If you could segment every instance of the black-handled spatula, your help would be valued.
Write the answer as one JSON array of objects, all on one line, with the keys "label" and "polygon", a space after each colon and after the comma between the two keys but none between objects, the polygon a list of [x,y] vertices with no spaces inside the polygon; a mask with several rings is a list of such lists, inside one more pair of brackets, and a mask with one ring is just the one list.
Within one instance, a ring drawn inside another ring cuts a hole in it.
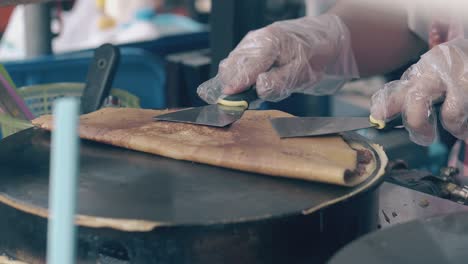
[{"label": "black-handled spatula", "polygon": [[207,126],[220,127],[228,126],[241,118],[245,110],[249,108],[250,103],[254,102],[258,97],[255,88],[251,88],[246,91],[238,94],[228,96],[220,100],[215,104],[205,106],[186,109],[153,117],[156,121],[164,121],[188,123]]},{"label": "black-handled spatula", "polygon": [[402,125],[402,121],[401,117],[395,119],[388,123],[377,121],[367,117],[286,117],[282,118],[275,118],[271,120],[271,124],[281,139],[282,138],[317,136],[326,135],[374,127],[378,129],[388,130]]},{"label": "black-handled spatula", "polygon": [[89,67],[85,86],[81,100],[81,113],[86,114],[98,110],[102,105],[105,99],[109,95],[113,81],[120,59],[120,52],[118,48],[110,44],[105,44],[95,49],[94,57]]},{"label": "black-handled spatula", "polygon": [[[403,121],[400,113],[390,121],[386,122],[372,118],[372,116],[368,117],[291,117],[275,118],[270,120],[272,126],[280,138],[285,138],[302,137],[327,135],[350,131],[368,128],[376,128],[385,131],[403,126]],[[433,105],[436,109],[440,107],[443,101],[438,101]]]}]

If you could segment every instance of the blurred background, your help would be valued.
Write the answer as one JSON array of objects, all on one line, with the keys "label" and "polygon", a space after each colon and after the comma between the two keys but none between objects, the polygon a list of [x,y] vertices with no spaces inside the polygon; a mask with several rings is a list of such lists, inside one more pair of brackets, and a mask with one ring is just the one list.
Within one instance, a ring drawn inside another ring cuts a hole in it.
[{"label": "blurred background", "polygon": [[[111,43],[120,47],[122,58],[113,85],[138,98],[140,107],[155,109],[197,106],[205,104],[196,94],[197,86],[216,74],[218,65],[249,31],[262,27],[276,21],[301,17],[306,15],[316,16],[325,12],[334,4],[333,0],[126,0],[53,0],[45,3],[0,7],[0,63],[5,66],[19,90],[32,86],[84,82],[93,49],[104,43]],[[298,116],[369,116],[369,100],[372,94],[386,82],[400,77],[407,66],[385,76],[377,76],[348,83],[336,96],[315,96],[295,94],[280,103],[264,103],[263,108],[282,110]],[[386,145],[390,158],[402,158],[414,167],[431,166],[431,170],[436,170],[446,161],[447,149],[438,143],[432,148],[423,148],[411,143],[405,130],[396,130],[391,133],[382,134],[373,130],[359,131],[373,140]]]},{"label": "blurred background", "polygon": [[[87,52],[104,43],[110,43],[122,47],[124,53],[143,53],[141,64],[152,64],[153,68],[160,67],[158,74],[153,74],[152,78],[161,75],[164,79],[155,86],[150,87],[151,79],[143,88],[131,72],[120,72],[114,84],[124,88],[132,83],[133,93],[138,88],[140,95],[148,95],[142,98],[142,106],[149,108],[178,107],[198,105],[204,103],[195,95],[196,87],[203,81],[216,74],[218,62],[227,56],[247,32],[279,20],[296,18],[306,15],[317,15],[325,11],[335,1],[307,0],[225,0],[221,1],[199,0],[64,0],[37,4],[0,7],[1,23],[0,60],[11,73],[17,86],[33,85],[61,81],[78,81],[84,78],[84,63],[81,71],[76,60],[88,56]],[[290,110],[297,114],[305,114],[313,112],[325,114],[329,105],[328,98],[311,104],[301,104]],[[268,107],[280,107],[291,103],[285,102]],[[54,67],[60,61],[60,68]],[[147,90],[153,90],[151,97]]]}]

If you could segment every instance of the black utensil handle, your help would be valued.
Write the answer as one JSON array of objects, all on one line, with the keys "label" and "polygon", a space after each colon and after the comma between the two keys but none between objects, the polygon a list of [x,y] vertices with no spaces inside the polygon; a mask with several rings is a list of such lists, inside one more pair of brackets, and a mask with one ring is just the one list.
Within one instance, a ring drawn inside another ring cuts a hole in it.
[{"label": "black utensil handle", "polygon": [[241,93],[236,94],[227,96],[228,97],[223,98],[223,100],[228,101],[235,101],[233,102],[240,101],[245,101],[249,104],[254,101],[258,99],[258,96],[256,91],[254,87],[252,87],[247,90]]},{"label": "black utensil handle", "polygon": [[93,112],[99,109],[107,96],[109,95],[114,77],[120,58],[120,53],[118,48],[110,44],[105,44],[95,49],[94,57],[89,67],[85,86],[81,100],[81,109],[82,114]]},{"label": "black utensil handle", "polygon": [[396,127],[397,127],[403,126],[403,120],[401,115],[400,113],[397,117],[387,122],[386,122],[384,127],[378,130],[387,131],[394,129]]}]

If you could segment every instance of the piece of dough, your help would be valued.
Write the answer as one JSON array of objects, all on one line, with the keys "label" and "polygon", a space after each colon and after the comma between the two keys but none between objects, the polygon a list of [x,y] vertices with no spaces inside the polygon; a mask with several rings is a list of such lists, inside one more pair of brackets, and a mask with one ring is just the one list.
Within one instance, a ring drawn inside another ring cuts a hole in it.
[{"label": "piece of dough", "polygon": [[[372,171],[361,173],[350,173],[358,168],[358,152],[352,148],[339,136],[279,139],[268,119],[278,117],[286,117],[291,115],[278,111],[246,111],[241,119],[227,128],[216,128],[183,123],[179,123],[153,120],[154,116],[170,112],[154,110],[109,108],[85,115],[80,118],[80,136],[83,138],[122,147],[177,159],[203,163],[222,167],[275,176],[302,179],[346,186],[354,186],[364,181]],[[44,116],[32,121],[37,126],[52,130],[52,116]]]}]

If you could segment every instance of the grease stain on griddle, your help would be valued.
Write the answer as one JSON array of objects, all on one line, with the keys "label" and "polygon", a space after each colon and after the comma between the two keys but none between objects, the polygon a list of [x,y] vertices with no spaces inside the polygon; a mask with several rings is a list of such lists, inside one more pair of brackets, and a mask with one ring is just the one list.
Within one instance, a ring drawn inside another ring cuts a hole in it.
[{"label": "grease stain on griddle", "polygon": [[420,200],[418,204],[419,204],[420,207],[425,208],[429,206],[429,201],[427,199],[423,199],[421,200]]},{"label": "grease stain on griddle", "polygon": [[392,215],[394,218],[398,216],[399,215],[395,212],[392,212]]},{"label": "grease stain on griddle", "polygon": [[382,213],[386,222],[389,223],[390,223],[390,219],[387,214],[386,214],[384,210],[382,210]]}]

